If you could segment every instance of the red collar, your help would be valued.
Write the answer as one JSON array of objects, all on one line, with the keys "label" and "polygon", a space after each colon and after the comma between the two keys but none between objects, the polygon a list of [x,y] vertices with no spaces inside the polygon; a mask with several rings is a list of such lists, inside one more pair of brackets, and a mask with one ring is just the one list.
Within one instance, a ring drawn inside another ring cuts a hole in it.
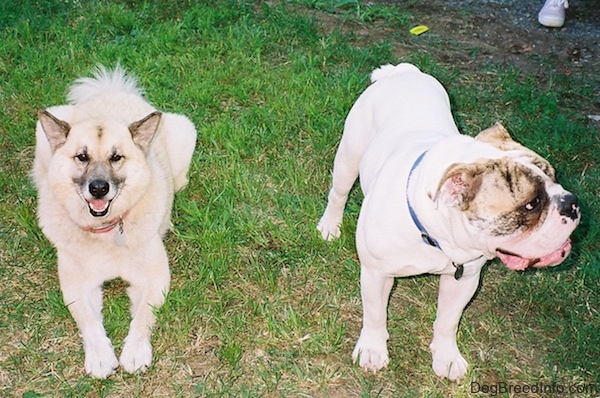
[{"label": "red collar", "polygon": [[109,232],[113,230],[118,225],[122,224],[123,220],[127,215],[130,211],[126,211],[123,215],[116,218],[110,221],[99,226],[90,226],[82,228],[84,232],[89,232],[95,234],[100,234]]}]

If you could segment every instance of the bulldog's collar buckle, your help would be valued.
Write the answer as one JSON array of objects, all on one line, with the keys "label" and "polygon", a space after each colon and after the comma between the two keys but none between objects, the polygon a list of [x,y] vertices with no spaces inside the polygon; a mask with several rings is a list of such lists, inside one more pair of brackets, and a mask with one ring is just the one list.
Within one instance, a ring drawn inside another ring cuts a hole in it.
[{"label": "bulldog's collar buckle", "polygon": [[439,243],[433,238],[429,235],[425,233],[422,233],[421,238],[422,236],[423,241],[427,244],[435,247],[440,248]]}]

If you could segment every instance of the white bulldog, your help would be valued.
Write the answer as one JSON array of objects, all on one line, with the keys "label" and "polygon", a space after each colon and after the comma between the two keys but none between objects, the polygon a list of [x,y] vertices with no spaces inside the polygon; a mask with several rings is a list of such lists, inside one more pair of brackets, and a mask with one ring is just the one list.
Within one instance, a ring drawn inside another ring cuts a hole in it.
[{"label": "white bulldog", "polygon": [[411,64],[385,65],[372,73],[372,83],[358,99],[349,113],[334,162],[333,179],[327,207],[317,227],[326,241],[339,236],[344,207],[351,187],[359,175],[364,198],[357,225],[356,240],[361,266],[361,291],[363,306],[363,327],[352,356],[355,362],[359,357],[361,368],[377,371],[388,364],[386,309],[394,278],[427,273],[441,275],[436,319],[431,346],[433,369],[437,375],[454,381],[465,377],[468,365],[457,348],[456,336],[461,314],[478,287],[481,269],[487,260],[498,257],[510,268],[516,270],[557,265],[567,257],[571,248],[570,235],[581,220],[577,198],[556,182],[554,170],[546,160],[513,140],[499,123],[473,137],[460,134],[453,120],[447,94],[440,83]]}]

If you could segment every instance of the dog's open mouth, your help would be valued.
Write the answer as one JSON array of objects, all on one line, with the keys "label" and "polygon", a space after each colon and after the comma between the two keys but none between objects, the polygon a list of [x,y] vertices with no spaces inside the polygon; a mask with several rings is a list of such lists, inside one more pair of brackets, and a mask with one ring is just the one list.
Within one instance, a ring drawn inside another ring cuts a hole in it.
[{"label": "dog's open mouth", "polygon": [[513,270],[521,271],[533,266],[533,267],[537,268],[549,266],[554,266],[559,264],[567,257],[571,250],[571,242],[569,238],[559,249],[549,254],[539,258],[531,259],[524,258],[514,253],[498,248],[496,252],[501,261],[509,268]]},{"label": "dog's open mouth", "polygon": [[91,215],[95,217],[102,217],[107,215],[109,211],[111,200],[97,199],[92,200],[88,201],[88,205],[89,209]]}]

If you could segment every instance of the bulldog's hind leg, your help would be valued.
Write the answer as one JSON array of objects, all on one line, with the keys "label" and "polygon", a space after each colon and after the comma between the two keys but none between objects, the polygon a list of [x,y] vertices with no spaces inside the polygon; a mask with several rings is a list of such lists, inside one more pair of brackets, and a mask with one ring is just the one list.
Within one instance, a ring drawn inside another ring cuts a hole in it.
[{"label": "bulldog's hind leg", "polygon": [[390,293],[394,282],[394,278],[372,270],[362,267],[361,270],[361,292],[363,308],[363,324],[360,336],[358,340],[352,355],[354,363],[358,360],[361,368],[375,372],[386,366],[389,362],[387,346],[387,341],[389,337],[387,330],[387,307]]},{"label": "bulldog's hind leg", "polygon": [[474,294],[479,284],[480,273],[473,275],[466,275],[457,280],[451,275],[441,275],[439,291],[437,316],[434,324],[433,337],[430,347],[433,359],[432,368],[439,377],[444,377],[456,382],[464,377],[468,369],[468,364],[459,351],[456,340],[456,336],[462,312]]},{"label": "bulldog's hind leg", "polygon": [[319,222],[317,228],[320,232],[323,239],[329,241],[340,236],[340,228],[342,221],[344,208],[350,191],[359,174],[359,167],[361,159],[370,140],[370,133],[368,128],[358,115],[357,105],[350,112],[346,121],[343,135],[341,140],[334,160],[332,180],[332,185],[328,197],[328,203],[326,209]]}]

